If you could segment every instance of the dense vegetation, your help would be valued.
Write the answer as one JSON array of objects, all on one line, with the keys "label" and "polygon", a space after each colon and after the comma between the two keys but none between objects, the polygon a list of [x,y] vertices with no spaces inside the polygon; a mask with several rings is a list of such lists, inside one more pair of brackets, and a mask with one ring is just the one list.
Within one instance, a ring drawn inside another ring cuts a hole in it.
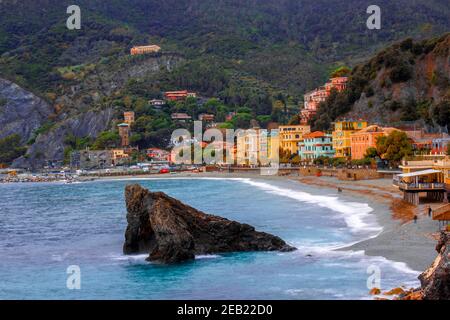
[{"label": "dense vegetation", "polygon": [[[413,79],[415,64],[428,53],[433,53],[435,57],[449,57],[449,51],[450,33],[440,37],[416,42],[409,38],[381,51],[373,58],[366,63],[357,66],[351,71],[347,90],[340,93],[334,91],[326,101],[320,105],[319,109],[312,122],[315,129],[326,130],[331,128],[331,122],[349,112],[362,95],[369,98],[375,94],[373,86],[377,85],[378,92],[385,90],[391,91],[393,85],[399,83],[408,83],[410,80],[420,82],[427,76],[420,72],[418,76],[422,79]],[[414,121],[420,119],[431,125],[450,126],[450,94],[448,90],[450,83],[449,75],[440,70],[436,70],[428,81],[427,88],[435,87],[444,94],[441,101],[435,102],[431,99],[416,100],[412,98],[407,101],[392,100],[388,99],[383,102],[383,112],[399,112],[401,121]],[[413,88],[417,83],[411,83],[409,87]],[[372,107],[369,102],[368,108]]]},{"label": "dense vegetation", "polygon": [[0,164],[9,164],[15,159],[20,156],[21,156],[25,153],[26,149],[25,147],[22,147],[20,141],[21,139],[19,135],[12,135],[7,137],[0,140]]},{"label": "dense vegetation", "polygon": [[[372,3],[367,0],[260,0],[256,1],[174,0],[80,0],[76,2],[82,9],[82,30],[70,31],[65,28],[66,9],[72,2],[64,0],[2,0],[0,4],[0,74],[44,98],[55,107],[55,114],[35,135],[51,130],[61,120],[92,110],[113,108],[118,120],[124,110],[134,110],[137,116],[131,141],[141,147],[167,146],[169,132],[178,125],[169,118],[171,112],[186,112],[195,119],[202,112],[213,113],[223,128],[249,127],[257,121],[263,127],[271,122],[298,123],[297,116],[303,93],[322,84],[336,67],[347,65],[352,66],[388,43],[408,36],[429,37],[450,30],[450,11],[447,0],[394,1],[381,0],[377,3],[383,11],[382,30],[371,31],[366,28],[366,8]],[[171,54],[181,57],[176,68],[151,72],[130,80],[112,92],[104,88],[103,80],[113,72],[125,74],[132,67],[147,63],[146,57],[129,57],[130,46],[157,42],[163,49],[163,53],[155,57]],[[367,85],[378,65],[371,65],[369,69],[362,67],[353,69],[349,92],[342,94],[334,93],[322,108],[315,122],[316,128],[328,128],[331,121],[348,111],[363,92],[370,96],[372,88]],[[411,47],[406,42],[401,49],[386,54],[387,60],[377,64],[393,64],[389,77],[392,82],[406,81],[411,75],[409,55],[415,55],[417,50],[428,50],[427,44]],[[196,106],[192,101],[165,106],[162,110],[153,110],[147,100],[161,97],[161,91],[189,88],[205,97],[218,97],[220,101],[214,99]],[[97,148],[119,144],[113,122],[110,130],[95,139],[67,136],[65,140],[65,154],[69,154],[71,150],[87,146]],[[433,105],[432,120],[448,124],[448,104],[444,102]],[[67,107],[58,101],[65,100],[72,88],[81,88],[72,107]],[[405,117],[417,117],[427,102],[417,101],[417,114],[405,109]],[[335,75],[346,74],[348,68],[338,68]],[[226,122],[226,115],[232,111],[236,114]],[[433,80],[444,85],[438,73]],[[34,143],[35,136],[28,143]]]}]

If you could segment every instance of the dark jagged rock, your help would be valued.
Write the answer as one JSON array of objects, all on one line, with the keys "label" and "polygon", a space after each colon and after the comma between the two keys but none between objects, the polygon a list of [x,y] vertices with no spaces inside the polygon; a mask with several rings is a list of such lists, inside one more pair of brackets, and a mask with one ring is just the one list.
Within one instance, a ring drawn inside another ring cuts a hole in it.
[{"label": "dark jagged rock", "polygon": [[439,254],[432,265],[425,272],[421,274],[419,278],[421,282],[422,292],[424,300],[450,300],[450,233],[442,232],[438,243],[436,249]]},{"label": "dark jagged rock", "polygon": [[194,259],[194,255],[244,251],[289,251],[296,250],[278,237],[262,232],[255,231],[253,227],[247,224],[243,224],[213,215],[206,214],[160,192],[152,192],[137,185],[127,185],[125,192],[128,225],[126,230],[123,250],[125,254],[149,253],[148,260],[164,263],[174,263]]}]

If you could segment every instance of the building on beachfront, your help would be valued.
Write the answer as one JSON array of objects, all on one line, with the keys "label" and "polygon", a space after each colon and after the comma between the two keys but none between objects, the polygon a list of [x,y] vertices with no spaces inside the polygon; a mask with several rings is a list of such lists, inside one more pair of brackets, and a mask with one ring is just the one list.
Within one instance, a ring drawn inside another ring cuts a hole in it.
[{"label": "building on beachfront", "polygon": [[129,137],[130,139],[130,125],[127,123],[122,123],[118,125],[119,133],[119,135],[121,139],[121,146],[124,147],[128,147],[130,144]]},{"label": "building on beachfront", "polygon": [[445,155],[447,150],[447,146],[450,141],[450,136],[445,133],[428,133],[421,129],[419,130],[405,130],[405,132],[410,139],[412,140],[412,144],[414,151],[424,154]]},{"label": "building on beachfront", "polygon": [[443,155],[447,154],[448,148],[449,143],[450,145],[450,137],[449,135],[445,133],[441,133],[439,137],[436,137],[432,139],[432,145],[431,154],[438,155]]},{"label": "building on beachfront", "polygon": [[284,126],[279,126],[278,131],[279,129],[280,149],[286,152],[289,152],[291,155],[298,154],[298,143],[303,140],[303,135],[310,133],[310,125],[288,125]]},{"label": "building on beachfront", "polygon": [[269,132],[268,130],[255,127],[256,128],[245,130],[241,130],[237,132],[236,147],[236,163],[239,165],[267,166],[272,162],[278,161],[278,132],[275,130]]},{"label": "building on beachfront", "polygon": [[351,158],[351,135],[356,132],[366,128],[368,125],[367,121],[359,120],[356,121],[352,120],[344,120],[340,121],[336,121],[334,124],[334,129],[332,133],[333,147],[335,151],[335,158]]},{"label": "building on beachfront", "polygon": [[335,152],[333,148],[332,135],[320,131],[316,131],[311,133],[303,135],[303,140],[299,142],[299,155],[302,160],[311,161],[318,158],[325,157],[334,157]]},{"label": "building on beachfront", "polygon": [[127,111],[125,112],[124,113],[124,123],[129,124],[127,125],[132,125],[135,121],[135,113],[132,111]]},{"label": "building on beachfront", "polygon": [[146,150],[146,154],[149,159],[153,161],[169,161],[170,157],[170,152],[162,149],[156,148],[150,148]]},{"label": "building on beachfront", "polygon": [[403,173],[394,177],[394,185],[398,186],[404,195],[404,200],[416,205],[420,203],[420,198],[425,196],[428,200],[445,202],[450,200],[450,158],[442,156],[421,156],[411,160],[403,160],[400,169],[402,169]]},{"label": "building on beachfront", "polygon": [[188,98],[196,98],[197,96],[197,94],[193,92],[189,92],[188,90],[183,90],[181,91],[169,91],[164,93],[164,96],[166,100],[171,101],[183,101],[187,99]]},{"label": "building on beachfront", "polygon": [[432,210],[432,217],[434,221],[438,221],[439,223],[439,227],[440,231],[443,231],[450,232],[450,204],[447,203],[447,204],[440,206],[439,207]]},{"label": "building on beachfront", "polygon": [[317,112],[318,107],[320,103],[325,101],[330,95],[333,89],[340,92],[346,89],[348,78],[346,77],[337,77],[329,79],[331,80],[324,85],[309,92],[304,95],[304,106],[300,113],[301,124],[308,124],[310,120]]},{"label": "building on beachfront", "polygon": [[136,46],[132,48],[131,47],[130,54],[133,55],[138,55],[152,53],[156,53],[160,51],[161,49],[161,47],[157,45],[148,45],[146,46]]},{"label": "building on beachfront", "polygon": [[364,158],[368,149],[371,148],[376,148],[376,143],[378,138],[382,136],[386,136],[395,131],[400,131],[399,129],[388,127],[382,127],[378,125],[371,125],[363,129],[355,132],[350,135],[351,145],[351,160],[359,160]]},{"label": "building on beachfront", "polygon": [[130,162],[130,158],[129,154],[127,154],[125,149],[112,149],[111,152],[111,161],[114,166],[127,164]]}]

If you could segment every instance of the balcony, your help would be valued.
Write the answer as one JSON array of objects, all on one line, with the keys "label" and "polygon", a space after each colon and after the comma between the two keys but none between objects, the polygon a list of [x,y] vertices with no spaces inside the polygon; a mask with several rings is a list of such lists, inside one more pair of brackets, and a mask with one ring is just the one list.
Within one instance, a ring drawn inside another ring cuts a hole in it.
[{"label": "balcony", "polygon": [[411,191],[425,191],[423,192],[430,191],[445,191],[445,184],[443,183],[408,183],[397,181],[394,180],[394,185],[398,186],[400,190]]}]

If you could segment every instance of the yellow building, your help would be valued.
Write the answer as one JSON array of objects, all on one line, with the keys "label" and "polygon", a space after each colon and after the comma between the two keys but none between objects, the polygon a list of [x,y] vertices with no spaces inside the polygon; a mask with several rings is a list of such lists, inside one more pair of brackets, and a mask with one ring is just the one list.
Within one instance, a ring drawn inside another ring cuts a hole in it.
[{"label": "yellow building", "polygon": [[112,161],[113,165],[117,165],[123,163],[129,159],[129,155],[127,153],[126,154],[124,149],[113,149],[112,151],[111,149]]},{"label": "yellow building", "polygon": [[269,164],[272,162],[278,162],[278,147],[279,143],[277,130],[273,130],[269,133],[268,130],[257,128],[244,130],[237,134],[236,159],[238,165],[247,165],[264,166]]},{"label": "yellow building", "polygon": [[336,152],[335,154],[335,158],[346,158],[351,157],[351,135],[356,132],[360,130],[365,129],[368,125],[367,121],[338,121],[334,123],[334,130],[332,134],[333,142],[333,148]]},{"label": "yellow building", "polygon": [[285,150],[283,151],[288,151],[292,154],[298,154],[298,143],[303,140],[303,135],[310,133],[311,130],[309,125],[289,125],[285,126],[279,126],[279,135],[280,149]]},{"label": "yellow building", "polygon": [[273,129],[268,133],[267,148],[267,156],[270,162],[273,163],[279,163],[279,157],[280,141],[279,130],[277,129]]}]

